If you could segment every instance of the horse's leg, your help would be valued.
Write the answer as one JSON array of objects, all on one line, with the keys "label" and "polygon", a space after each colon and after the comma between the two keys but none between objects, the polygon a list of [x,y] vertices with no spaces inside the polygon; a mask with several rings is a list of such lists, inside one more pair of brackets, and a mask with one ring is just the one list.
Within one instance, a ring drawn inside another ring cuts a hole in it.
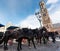
[{"label": "horse's leg", "polygon": [[7,43],[7,41],[4,41],[4,50],[8,50]]},{"label": "horse's leg", "polygon": [[34,42],[34,38],[31,39],[34,47],[36,50],[36,47]]},{"label": "horse's leg", "polygon": [[22,44],[21,41],[22,43],[22,37],[19,41],[20,50],[22,50],[22,46],[21,48]]},{"label": "horse's leg", "polygon": [[2,44],[4,41],[4,37],[0,40],[0,44]]},{"label": "horse's leg", "polygon": [[55,43],[55,41],[56,41],[54,37],[52,37],[52,42]]},{"label": "horse's leg", "polygon": [[35,38],[37,45],[39,42],[39,36],[36,36]]},{"label": "horse's leg", "polygon": [[37,40],[37,43],[39,43],[39,37],[35,40]]},{"label": "horse's leg", "polygon": [[3,37],[4,43],[4,50],[8,50],[7,45],[8,40],[7,36],[5,36]]},{"label": "horse's leg", "polygon": [[30,46],[30,39],[28,39],[28,46]]},{"label": "horse's leg", "polygon": [[22,39],[19,38],[17,41],[18,41],[18,45],[17,49],[18,51],[22,50],[22,49],[21,45],[22,47],[21,41],[22,43]]},{"label": "horse's leg", "polygon": [[46,45],[48,41],[48,37],[46,36],[45,36],[45,43]]},{"label": "horse's leg", "polygon": [[7,50],[6,47],[7,40],[5,36],[4,36],[2,40],[4,44],[3,43],[4,47],[4,50]]},{"label": "horse's leg", "polygon": [[46,44],[46,41],[44,36],[43,39],[43,43]]},{"label": "horse's leg", "polygon": [[49,41],[49,36],[47,36],[47,40]]},{"label": "horse's leg", "polygon": [[18,50],[19,51],[20,50],[19,43],[18,41],[17,51]]},{"label": "horse's leg", "polygon": [[4,42],[4,51],[6,49],[5,40]]},{"label": "horse's leg", "polygon": [[38,38],[40,39],[40,45],[41,43],[41,38],[43,37]]},{"label": "horse's leg", "polygon": [[46,42],[47,40],[46,44],[49,40],[49,36],[46,36]]}]

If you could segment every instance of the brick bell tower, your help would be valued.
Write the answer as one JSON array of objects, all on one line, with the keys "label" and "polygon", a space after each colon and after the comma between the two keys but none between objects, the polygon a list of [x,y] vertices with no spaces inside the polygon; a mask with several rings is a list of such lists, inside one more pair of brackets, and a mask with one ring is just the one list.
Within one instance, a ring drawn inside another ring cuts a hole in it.
[{"label": "brick bell tower", "polygon": [[53,31],[53,26],[51,20],[49,16],[48,11],[45,4],[44,0],[41,0],[40,4],[39,2],[40,7],[40,11],[42,19],[42,23],[44,27],[46,27],[48,31]]}]

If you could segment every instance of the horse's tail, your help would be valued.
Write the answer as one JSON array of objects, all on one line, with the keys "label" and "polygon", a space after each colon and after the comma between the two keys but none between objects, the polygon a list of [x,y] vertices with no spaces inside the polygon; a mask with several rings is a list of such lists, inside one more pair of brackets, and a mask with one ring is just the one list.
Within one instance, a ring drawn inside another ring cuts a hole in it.
[{"label": "horse's tail", "polygon": [[5,37],[2,37],[2,39],[0,39],[0,44],[4,43],[3,42]]}]

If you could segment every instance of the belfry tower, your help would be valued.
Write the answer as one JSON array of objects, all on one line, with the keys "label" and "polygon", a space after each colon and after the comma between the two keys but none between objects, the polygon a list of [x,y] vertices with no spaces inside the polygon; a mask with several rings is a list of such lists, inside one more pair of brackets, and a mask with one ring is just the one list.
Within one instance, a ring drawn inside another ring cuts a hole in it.
[{"label": "belfry tower", "polygon": [[52,31],[53,30],[53,26],[48,13],[44,0],[41,0],[40,4],[39,2],[40,7],[40,11],[42,19],[42,23],[44,27],[46,27],[48,31]]}]

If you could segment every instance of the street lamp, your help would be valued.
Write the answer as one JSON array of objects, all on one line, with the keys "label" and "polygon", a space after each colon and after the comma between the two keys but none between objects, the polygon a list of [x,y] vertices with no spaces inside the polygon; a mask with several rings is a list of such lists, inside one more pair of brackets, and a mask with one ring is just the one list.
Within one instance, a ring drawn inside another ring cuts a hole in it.
[{"label": "street lamp", "polygon": [[40,12],[39,12],[35,13],[35,14],[40,23],[40,24],[42,28],[41,20],[41,16]]}]

